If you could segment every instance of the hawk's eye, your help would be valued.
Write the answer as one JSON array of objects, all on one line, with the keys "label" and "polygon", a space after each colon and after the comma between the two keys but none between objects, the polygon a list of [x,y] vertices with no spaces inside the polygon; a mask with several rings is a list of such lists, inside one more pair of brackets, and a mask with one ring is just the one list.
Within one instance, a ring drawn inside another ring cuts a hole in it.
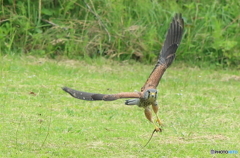
[{"label": "hawk's eye", "polygon": [[149,99],[150,95],[150,91],[146,91],[148,92],[148,96],[147,96]]}]

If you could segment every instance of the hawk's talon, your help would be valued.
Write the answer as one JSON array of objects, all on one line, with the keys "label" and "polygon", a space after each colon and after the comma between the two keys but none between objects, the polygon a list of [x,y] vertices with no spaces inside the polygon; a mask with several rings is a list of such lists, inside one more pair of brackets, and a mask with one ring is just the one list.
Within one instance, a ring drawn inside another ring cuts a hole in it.
[{"label": "hawk's talon", "polygon": [[154,123],[155,131],[158,132],[162,132],[162,129],[156,125]]},{"label": "hawk's talon", "polygon": [[162,132],[162,129],[158,127],[155,127],[155,131],[158,132]]},{"label": "hawk's talon", "polygon": [[157,119],[156,122],[160,125],[158,126],[162,126],[164,124],[159,120],[161,119]]}]

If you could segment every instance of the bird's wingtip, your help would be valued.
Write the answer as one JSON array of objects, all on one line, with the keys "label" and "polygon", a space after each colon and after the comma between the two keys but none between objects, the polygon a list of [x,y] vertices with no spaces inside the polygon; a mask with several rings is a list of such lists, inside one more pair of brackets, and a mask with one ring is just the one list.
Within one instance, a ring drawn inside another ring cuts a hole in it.
[{"label": "bird's wingtip", "polygon": [[66,87],[61,87],[62,90],[66,92],[69,92],[70,88]]}]

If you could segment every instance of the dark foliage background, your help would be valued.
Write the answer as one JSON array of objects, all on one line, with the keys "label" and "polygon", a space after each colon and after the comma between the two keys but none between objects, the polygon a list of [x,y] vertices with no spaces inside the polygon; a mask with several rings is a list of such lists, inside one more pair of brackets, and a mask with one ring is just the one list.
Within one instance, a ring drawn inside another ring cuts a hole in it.
[{"label": "dark foliage background", "polygon": [[213,65],[219,67],[233,67],[240,68],[240,47],[239,43],[240,39],[240,31],[239,22],[240,16],[239,11],[240,5],[240,1],[236,0],[218,0],[210,1],[206,0],[198,1],[182,1],[140,0],[136,1],[122,0],[70,0],[38,0],[34,1],[30,0],[1,0],[0,19],[0,48],[1,54],[22,54],[22,53],[40,56],[47,56],[53,58],[61,55],[70,58],[95,58],[102,56],[119,60],[125,60],[132,59],[147,63],[155,61],[157,56],[164,41],[166,31],[172,18],[176,12],[182,12],[185,22],[185,34],[181,45],[177,55],[177,60],[200,66],[207,65]]}]

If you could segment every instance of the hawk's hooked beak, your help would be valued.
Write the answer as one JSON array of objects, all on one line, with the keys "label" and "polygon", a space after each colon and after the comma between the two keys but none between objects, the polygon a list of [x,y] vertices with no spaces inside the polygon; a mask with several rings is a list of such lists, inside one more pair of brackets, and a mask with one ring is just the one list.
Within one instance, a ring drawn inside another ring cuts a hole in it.
[{"label": "hawk's hooked beak", "polygon": [[151,94],[150,92],[150,96],[153,98],[156,97],[156,93],[152,92]]}]

